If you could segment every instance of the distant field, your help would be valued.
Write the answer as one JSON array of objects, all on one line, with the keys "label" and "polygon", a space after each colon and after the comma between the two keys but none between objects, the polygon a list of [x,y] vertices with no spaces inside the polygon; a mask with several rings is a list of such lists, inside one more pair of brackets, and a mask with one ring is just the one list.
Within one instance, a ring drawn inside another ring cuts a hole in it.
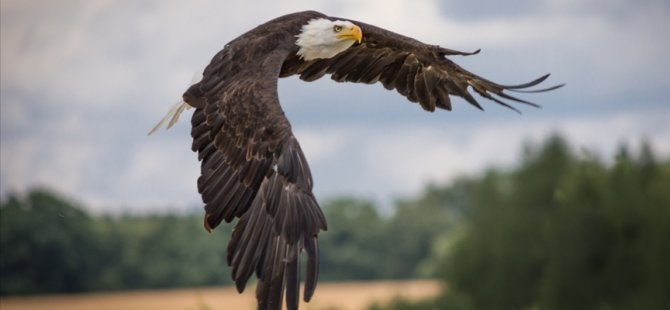
[{"label": "distant field", "polygon": [[[220,288],[204,288],[126,292],[36,296],[24,297],[10,297],[0,298],[0,310],[39,310],[43,309],[56,310],[82,310],[95,309],[99,310],[134,309],[188,310],[241,309],[255,309],[254,289],[250,287],[241,295],[237,293],[233,287],[224,287]],[[364,309],[373,302],[385,303],[397,296],[413,299],[417,299],[434,296],[438,293],[441,287],[439,282],[426,280],[410,281],[345,282],[341,283],[320,283],[311,302],[307,304],[301,304],[301,309],[324,310],[335,310]]]}]

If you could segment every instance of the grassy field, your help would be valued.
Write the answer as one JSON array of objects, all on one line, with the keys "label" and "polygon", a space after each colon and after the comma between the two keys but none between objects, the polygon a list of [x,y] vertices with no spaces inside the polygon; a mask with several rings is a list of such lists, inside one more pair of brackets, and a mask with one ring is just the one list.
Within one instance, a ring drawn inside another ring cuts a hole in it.
[{"label": "grassy field", "polygon": [[[0,298],[0,310],[36,310],[47,309],[51,310],[126,309],[199,310],[212,309],[255,309],[254,289],[249,287],[242,296],[232,287],[204,288],[165,290],[83,294],[18,297],[8,297]],[[326,310],[334,310],[365,309],[374,302],[385,303],[398,296],[413,299],[417,299],[434,296],[438,293],[441,287],[439,282],[426,280],[406,281],[350,282],[340,283],[320,283],[311,302],[307,304],[301,304],[301,309]]]}]

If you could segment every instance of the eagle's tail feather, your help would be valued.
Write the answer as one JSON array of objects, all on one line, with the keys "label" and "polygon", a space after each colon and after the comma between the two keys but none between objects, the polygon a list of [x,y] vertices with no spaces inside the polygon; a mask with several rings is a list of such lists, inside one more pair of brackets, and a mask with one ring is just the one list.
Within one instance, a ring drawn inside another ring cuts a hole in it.
[{"label": "eagle's tail feather", "polygon": [[[193,107],[187,103],[183,99],[172,106],[165,116],[151,129],[148,135],[152,134],[158,130],[166,120],[170,119],[166,128],[166,129],[170,129],[178,120],[181,113],[186,110],[187,110]],[[202,73],[196,72],[193,77],[190,84],[192,85],[196,83],[202,79]]]},{"label": "eagle's tail feather", "polygon": [[153,134],[156,131],[162,126],[165,121],[169,119],[166,129],[171,128],[178,120],[180,115],[183,111],[191,108],[192,107],[183,100],[179,102],[172,106],[165,116],[154,126],[148,134],[149,135]]}]

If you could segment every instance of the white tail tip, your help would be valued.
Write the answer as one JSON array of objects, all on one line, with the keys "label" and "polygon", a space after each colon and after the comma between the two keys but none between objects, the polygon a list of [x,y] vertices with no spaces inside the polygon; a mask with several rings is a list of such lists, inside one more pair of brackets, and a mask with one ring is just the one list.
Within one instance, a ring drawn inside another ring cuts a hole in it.
[{"label": "white tail tip", "polygon": [[165,121],[169,119],[168,125],[167,125],[166,129],[171,128],[178,120],[180,115],[183,111],[191,108],[192,107],[185,102],[181,101],[173,105],[167,113],[151,130],[147,135],[150,135],[157,131],[161,127]]}]

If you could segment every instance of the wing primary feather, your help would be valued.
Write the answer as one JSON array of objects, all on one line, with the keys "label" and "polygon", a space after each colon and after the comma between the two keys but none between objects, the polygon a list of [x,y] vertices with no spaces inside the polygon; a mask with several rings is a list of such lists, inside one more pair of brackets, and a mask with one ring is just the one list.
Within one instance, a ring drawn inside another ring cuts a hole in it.
[{"label": "wing primary feather", "polygon": [[481,50],[482,49],[478,49],[472,52],[464,52],[446,48],[440,47],[439,50],[441,55],[450,55],[469,56],[478,54]]},{"label": "wing primary feather", "polygon": [[[240,197],[238,197],[238,200],[234,201],[229,204],[228,209],[231,210],[232,215],[225,214],[227,216],[223,218],[229,222],[232,221],[233,217],[238,217],[242,215],[247,212],[248,207],[250,203],[256,194],[256,190],[251,188],[247,187],[243,189],[243,195]],[[229,206],[237,206],[234,208]]]},{"label": "wing primary feather", "polygon": [[383,50],[378,53],[378,55],[373,64],[370,65],[368,70],[361,76],[361,81],[365,83],[371,84],[375,83],[380,80],[381,76],[388,66],[389,66],[395,62],[397,56],[394,56],[391,51]]},{"label": "wing primary feather", "polygon": [[224,169],[219,169],[215,172],[207,172],[203,173],[200,177],[205,179],[201,180],[202,187],[199,186],[198,189],[203,198],[205,202],[210,203],[216,200],[216,197],[229,190],[228,187],[232,182],[230,178],[234,175],[234,171],[228,167],[222,168]]},{"label": "wing primary feather", "polygon": [[286,226],[283,230],[287,232],[287,238],[288,242],[292,245],[299,242],[299,237],[303,229],[302,224],[303,222],[300,215],[300,212],[298,212],[298,208],[302,208],[302,206],[297,205],[296,197],[295,193],[288,196],[288,200],[289,212],[286,218],[287,222]]},{"label": "wing primary feather", "polygon": [[521,114],[521,111],[514,107],[496,98],[485,92],[480,92],[479,94],[484,97],[497,103],[514,111],[518,113],[519,114]]},{"label": "wing primary feather", "polygon": [[540,108],[541,107],[537,104],[524,100],[511,96],[501,91],[495,94],[497,95],[506,99],[507,99],[522,103],[538,108]]},{"label": "wing primary feather", "polygon": [[201,193],[203,200],[209,204],[217,200],[217,197],[224,195],[227,191],[231,189],[230,187],[233,182],[231,179],[233,177],[234,171],[231,169],[225,169],[217,174],[212,174],[212,178],[203,181],[204,186],[203,187]]},{"label": "wing primary feather", "polygon": [[434,91],[437,96],[436,105],[440,107],[449,111],[453,110],[452,109],[451,102],[449,97],[449,93],[445,86],[443,84],[437,83]]},{"label": "wing primary feather", "polygon": [[417,96],[417,90],[415,87],[415,78],[418,73],[420,69],[419,63],[415,55],[411,55],[405,59],[411,61],[408,65],[408,71],[405,82],[407,86],[407,99],[413,102],[417,102],[420,100]]},{"label": "wing primary feather", "polygon": [[[234,169],[224,169],[218,173],[214,173],[207,179],[203,181],[203,186],[201,189],[201,194],[204,202],[209,204],[217,200],[217,197],[224,195],[225,196],[228,191],[232,190],[232,186],[234,186],[234,180],[232,180],[235,174]],[[226,165],[225,163],[222,165]]]},{"label": "wing primary feather", "polygon": [[203,183],[207,183],[213,176],[223,173],[224,172],[223,168],[220,172],[219,170],[224,164],[223,157],[220,152],[213,152],[211,156],[207,160],[203,162],[201,170],[201,176]]},{"label": "wing primary feather", "polygon": [[483,107],[479,104],[475,98],[466,90],[468,89],[464,89],[461,93],[462,97],[469,103],[477,108],[482,111],[484,111]]},{"label": "wing primary feather", "polygon": [[235,245],[239,244],[243,247],[239,249],[235,248],[229,249],[229,253],[234,252],[235,254],[233,258],[229,260],[229,265],[233,265],[233,275],[238,291],[242,292],[262,255],[260,249],[266,248],[270,233],[269,229],[271,229],[266,217],[262,216],[258,213],[264,212],[264,205],[265,201],[263,195],[258,195],[255,200],[249,215],[244,216],[241,220],[239,224],[246,224],[249,219],[251,220],[253,229],[244,229],[244,227],[240,227],[243,231]]},{"label": "wing primary feather", "polygon": [[408,79],[409,71],[411,66],[408,62],[411,54],[403,59],[403,63],[401,64],[399,69],[396,75],[393,83],[396,89],[401,95],[406,96],[408,95]]},{"label": "wing primary feather", "polygon": [[532,81],[526,83],[515,85],[499,85],[502,87],[509,90],[518,89],[528,88],[537,85],[541,83],[545,80],[550,76],[550,74],[546,74]]},{"label": "wing primary feather", "polygon": [[493,101],[497,103],[515,111],[520,114],[522,113],[516,108],[492,96],[489,92],[490,88],[494,88],[494,92],[498,95],[504,95],[503,91],[498,88],[496,84],[490,83],[486,83],[486,81],[477,80],[470,82],[470,87],[481,96],[485,98]]},{"label": "wing primary feather", "polygon": [[284,283],[284,275],[286,264],[285,259],[288,245],[286,243],[281,237],[276,237],[280,239],[278,250],[274,259],[275,268],[273,269],[269,292],[268,305],[270,307],[274,306],[278,309],[281,309],[283,298],[285,281]]},{"label": "wing primary feather", "polygon": [[435,105],[434,100],[430,94],[426,84],[425,77],[424,78],[425,73],[421,72],[417,72],[415,76],[414,87],[417,99],[422,108],[427,111],[433,112],[435,109]]},{"label": "wing primary feather", "polygon": [[381,73],[379,79],[384,87],[388,90],[392,90],[395,86],[395,82],[403,66],[404,61],[409,54],[407,53],[396,53],[393,58]]},{"label": "wing primary feather", "polygon": [[300,261],[299,244],[289,246],[288,261],[286,265],[285,277],[286,293],[286,303],[287,309],[292,309],[290,310],[298,309],[298,305],[300,293]]},{"label": "wing primary feather", "polygon": [[560,88],[564,86],[565,86],[564,82],[563,84],[559,84],[551,87],[541,89],[533,90],[513,89],[508,89],[511,91],[521,93],[537,93],[546,92]]},{"label": "wing primary feather", "polygon": [[317,239],[316,235],[314,236],[305,237],[304,247],[308,257],[305,282],[304,289],[304,294],[303,299],[306,303],[310,301],[315,291],[318,279],[319,271],[319,255]]}]

